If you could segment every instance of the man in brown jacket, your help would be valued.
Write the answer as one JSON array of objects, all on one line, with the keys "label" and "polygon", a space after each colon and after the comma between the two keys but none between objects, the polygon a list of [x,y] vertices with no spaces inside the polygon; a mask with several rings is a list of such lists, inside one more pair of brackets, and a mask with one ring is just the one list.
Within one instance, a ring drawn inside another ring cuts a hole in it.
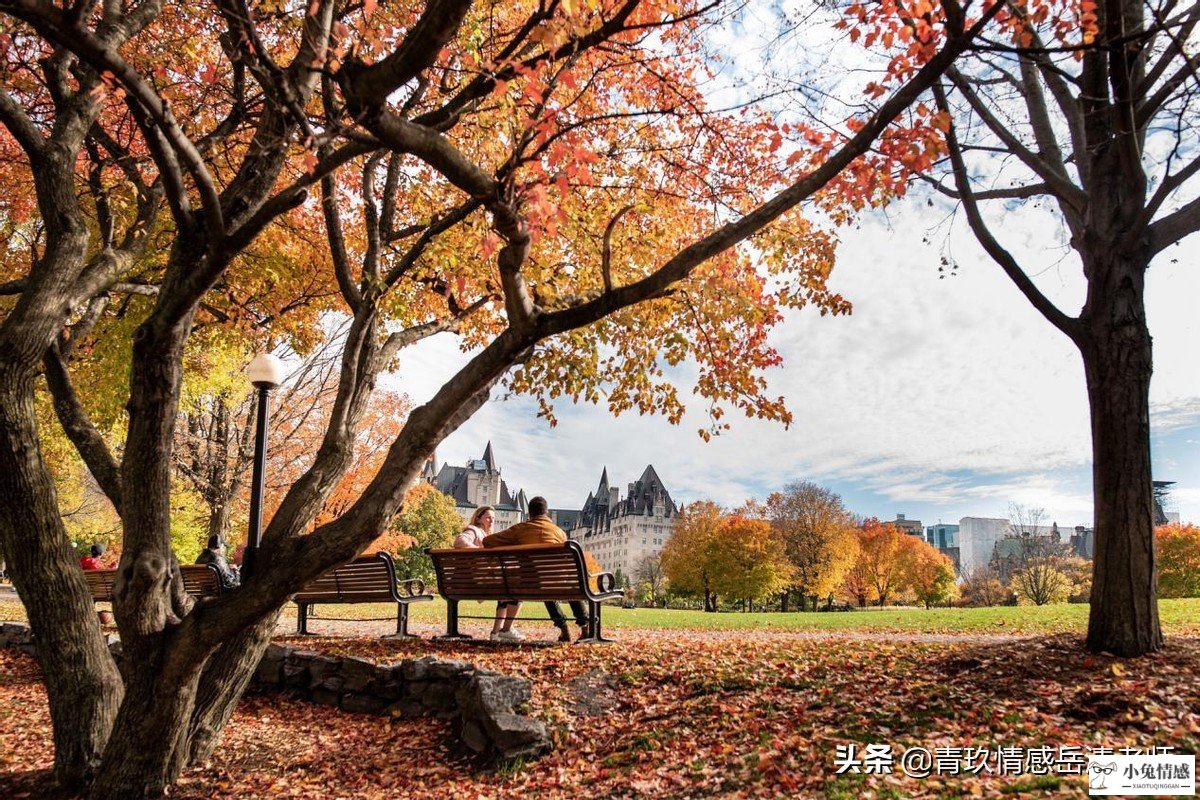
[{"label": "man in brown jacket", "polygon": [[[482,544],[484,548],[521,545],[546,544],[565,544],[567,538],[565,532],[552,522],[548,515],[548,504],[544,497],[537,496],[528,501],[529,519],[483,539]],[[566,618],[556,601],[546,601],[545,605],[550,618],[560,630],[559,641],[568,643],[571,639]],[[582,601],[570,601],[571,610],[575,620],[581,629],[581,637],[587,633],[589,621],[586,609]]]}]

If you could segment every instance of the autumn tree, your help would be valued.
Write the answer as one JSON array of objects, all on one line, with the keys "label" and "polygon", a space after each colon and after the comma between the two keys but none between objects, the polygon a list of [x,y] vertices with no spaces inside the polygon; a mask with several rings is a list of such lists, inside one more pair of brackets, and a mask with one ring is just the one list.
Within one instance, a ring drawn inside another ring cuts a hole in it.
[{"label": "autumn tree", "polygon": [[[697,48],[720,5],[624,0],[540,4],[430,0],[422,5],[314,2],[270,9],[238,3],[57,6],[47,0],[5,0],[0,101],[6,217],[30,245],[4,250],[0,339],[0,545],[36,635],[55,735],[55,773],[62,784],[101,799],[163,794],[185,766],[209,757],[264,649],[287,597],[319,574],[363,551],[397,515],[432,448],[480,407],[498,383],[539,396],[548,416],[557,397],[607,402],[611,410],[661,411],[678,422],[684,407],[662,366],[692,360],[714,429],[729,409],[784,422],[791,417],[780,399],[767,396],[761,370],[779,362],[767,335],[789,307],[843,313],[848,304],[827,288],[832,240],[796,210],[811,197],[846,213],[880,198],[905,140],[925,152],[929,138],[892,124],[1000,10],[995,2],[966,15],[956,2],[930,11],[879,107],[835,127],[780,129],[760,110],[726,113],[706,102]],[[175,433],[189,346],[206,326],[243,327],[268,345],[307,334],[278,320],[294,285],[303,301],[322,297],[348,319],[331,410],[308,467],[283,491],[253,568],[238,590],[212,603],[187,597],[172,544]],[[121,673],[112,660],[74,557],[45,460],[35,398],[42,381],[54,397],[55,417],[122,519],[122,551],[113,604],[124,650]],[[409,414],[374,475],[338,517],[315,522],[354,461],[354,443],[379,377],[408,346],[442,332],[459,335],[470,361]],[[105,347],[130,353],[119,402],[120,445],[110,446],[78,384],[92,354]],[[862,27],[891,24],[885,14]]]},{"label": "autumn tree", "polygon": [[954,566],[949,558],[927,543],[915,537],[905,536],[899,555],[903,576],[903,586],[909,591],[928,609],[935,605],[947,602],[957,595],[956,576]]},{"label": "autumn tree", "polygon": [[456,511],[454,500],[440,492],[430,484],[422,482],[411,488],[405,498],[403,509],[391,524],[392,529],[405,535],[410,540],[406,549],[389,551],[396,555],[397,567],[405,577],[422,579],[430,583],[435,578],[432,563],[423,549],[451,547],[454,538],[463,527],[463,521]]},{"label": "autumn tree", "polygon": [[1072,582],[1064,570],[1066,555],[1061,544],[1046,536],[1035,536],[1014,537],[1009,540],[1016,548],[1012,563],[1010,584],[1020,598],[1035,605],[1042,605],[1067,599]]},{"label": "autumn tree", "polygon": [[1159,589],[1163,597],[1200,597],[1200,527],[1193,525],[1170,524],[1156,527],[1156,540],[1159,562]]},{"label": "autumn tree", "polygon": [[1019,601],[1038,606],[1066,601],[1070,587],[1070,580],[1056,560],[1036,560],[1020,567],[1014,572],[1011,584]]},{"label": "autumn tree", "polygon": [[907,535],[894,525],[882,523],[874,518],[865,520],[858,532],[858,564],[862,570],[862,576],[880,607],[886,605],[890,595],[903,587],[904,575],[903,565],[900,557]]},{"label": "autumn tree", "polygon": [[650,606],[654,607],[664,603],[668,587],[668,582],[662,563],[662,557],[661,552],[647,554],[638,565],[634,577],[640,594]]},{"label": "autumn tree", "polygon": [[861,608],[865,608],[874,598],[872,586],[867,574],[860,550],[861,534],[855,533],[853,549],[854,558],[844,577],[840,589],[840,594],[856,604]]},{"label": "autumn tree", "polygon": [[799,482],[787,486],[782,493],[771,494],[766,503],[767,518],[784,544],[787,560],[791,567],[793,582],[783,596],[782,609],[787,612],[788,593],[794,591],[800,595],[802,610],[807,600],[811,598],[814,610],[819,599],[831,596],[843,580],[855,559],[854,520],[838,494],[810,482]]},{"label": "autumn tree", "polygon": [[711,584],[713,593],[750,603],[776,593],[793,580],[793,569],[787,558],[784,543],[770,523],[765,520],[734,514],[724,519],[708,551],[711,555]]},{"label": "autumn tree", "polygon": [[662,569],[675,593],[701,595],[706,613],[717,611],[717,592],[716,583],[719,564],[717,557],[717,543],[725,517],[723,510],[714,502],[701,500],[693,502],[682,509],[661,552]]},{"label": "autumn tree", "polygon": [[1000,580],[998,574],[993,566],[988,564],[975,566],[962,580],[961,594],[972,606],[983,607],[999,605],[1008,602],[1012,594],[1011,590],[1006,588]]},{"label": "autumn tree", "polygon": [[1043,524],[1046,517],[1044,509],[1014,503],[1009,506],[1009,534],[996,544],[993,560],[1002,581],[1010,585],[1021,599],[1037,605],[1064,601],[1069,594],[1072,582],[1066,571],[1066,562],[1070,554],[1070,546],[1062,541],[1056,526],[1049,528]]},{"label": "autumn tree", "polygon": [[[1200,156],[1186,138],[1199,122],[1195,94],[1199,86],[1194,47],[1200,4],[1160,0],[1013,4],[997,32],[968,50],[933,88],[930,109],[946,147],[946,159],[917,167],[937,190],[954,201],[981,247],[1036,310],[1077,348],[1082,359],[1091,416],[1095,549],[1087,649],[1134,656],[1158,650],[1162,642],[1156,594],[1149,390],[1154,363],[1145,307],[1145,276],[1154,261],[1169,257],[1170,249],[1200,229]],[[1058,265],[1055,275],[1077,265],[1085,289],[1077,312],[1054,301],[1038,276],[1046,273],[1047,260],[1018,250],[1026,230],[1057,231],[1040,248]]]}]

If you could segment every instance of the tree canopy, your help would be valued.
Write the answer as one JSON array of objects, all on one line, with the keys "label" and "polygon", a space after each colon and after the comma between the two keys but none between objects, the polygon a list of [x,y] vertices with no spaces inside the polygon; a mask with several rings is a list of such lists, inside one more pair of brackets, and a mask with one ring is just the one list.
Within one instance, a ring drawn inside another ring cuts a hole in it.
[{"label": "tree canopy", "polygon": [[[348,3],[251,6],[242,2],[57,5],[49,0],[3,1],[0,166],[11,190],[3,195],[0,327],[0,542],[36,634],[55,728],[57,777],[101,799],[164,792],[185,764],[204,760],[217,742],[289,595],[326,570],[361,553],[398,513],[433,447],[480,407],[499,383],[540,397],[547,416],[558,398],[604,401],[612,411],[659,411],[678,422],[684,405],[666,370],[687,360],[697,368],[694,390],[710,411],[709,436],[730,409],[787,423],[790,412],[766,390],[761,371],[780,361],[767,336],[790,306],[840,314],[847,303],[828,289],[832,240],[797,210],[812,198],[841,220],[894,188],[896,162],[933,145],[910,124],[892,125],[1000,10],[998,2],[971,11],[947,0],[914,23],[903,8],[882,8],[851,24],[877,35],[901,19],[913,50],[878,89],[879,107],[831,124],[783,130],[760,108],[714,109],[705,96],[704,33],[723,20],[721,4],[657,1]],[[209,370],[216,355],[287,344],[300,353],[312,350],[331,311],[348,318],[338,357],[336,390],[304,466],[281,494],[250,576],[220,603],[194,603],[184,591],[173,544],[176,428],[192,372]],[[45,386],[62,429],[121,519],[123,547],[113,602],[126,666],[117,673],[79,573],[42,445],[36,398]],[[369,478],[323,517],[346,475],[379,378],[409,346],[438,333],[456,333],[471,359],[433,394],[411,409]],[[107,387],[90,403],[89,380]]]}]

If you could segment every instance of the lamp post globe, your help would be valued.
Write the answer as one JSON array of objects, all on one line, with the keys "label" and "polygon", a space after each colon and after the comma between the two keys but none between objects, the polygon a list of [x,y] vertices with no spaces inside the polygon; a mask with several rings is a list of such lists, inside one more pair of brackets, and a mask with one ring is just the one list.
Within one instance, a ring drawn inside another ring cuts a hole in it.
[{"label": "lamp post globe", "polygon": [[251,383],[257,387],[269,389],[278,387],[282,382],[285,375],[284,363],[277,357],[269,353],[259,353],[250,363],[247,368],[246,373]]},{"label": "lamp post globe", "polygon": [[243,558],[242,575],[243,582],[252,575],[259,547],[261,542],[267,435],[269,419],[269,392],[281,384],[285,375],[284,364],[279,358],[268,353],[259,353],[249,364],[246,371],[247,377],[257,389],[256,424],[247,545]]}]

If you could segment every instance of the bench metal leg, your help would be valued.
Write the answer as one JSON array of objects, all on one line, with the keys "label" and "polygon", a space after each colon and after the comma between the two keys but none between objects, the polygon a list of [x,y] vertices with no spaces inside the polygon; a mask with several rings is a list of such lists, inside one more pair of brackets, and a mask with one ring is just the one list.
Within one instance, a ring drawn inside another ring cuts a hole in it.
[{"label": "bench metal leg", "polygon": [[461,634],[458,629],[458,600],[447,600],[447,633],[433,638],[440,640],[449,639],[471,639],[472,637],[468,635]]},{"label": "bench metal leg", "polygon": [[394,638],[398,639],[409,638],[420,638],[419,636],[408,632],[409,609],[407,603],[397,603],[397,624],[396,633],[391,635],[385,636],[382,638]]},{"label": "bench metal leg", "polygon": [[613,642],[614,640],[606,638],[602,635],[601,614],[601,603],[594,601],[589,601],[589,625],[585,636],[580,638],[576,643],[594,643]]},{"label": "bench metal leg", "polygon": [[297,603],[298,609],[297,618],[298,626],[297,633],[300,635],[310,635],[307,628],[309,604],[303,603]]}]

